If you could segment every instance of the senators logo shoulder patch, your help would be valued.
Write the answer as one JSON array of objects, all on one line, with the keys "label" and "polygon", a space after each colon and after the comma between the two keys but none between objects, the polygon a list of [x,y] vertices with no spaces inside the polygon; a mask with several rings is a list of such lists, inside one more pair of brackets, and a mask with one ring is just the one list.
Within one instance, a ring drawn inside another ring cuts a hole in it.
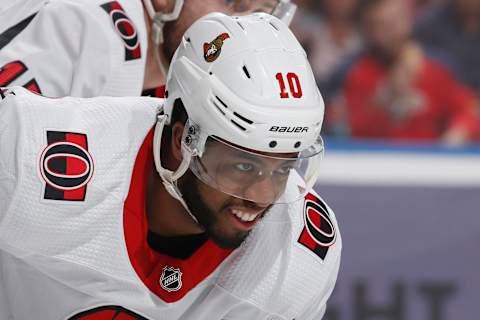
[{"label": "senators logo shoulder patch", "polygon": [[93,176],[94,168],[94,163],[91,155],[88,150],[88,145],[87,136],[81,133],[77,133],[56,131],[46,131],[47,141],[47,145],[41,153],[39,163],[40,174],[45,184],[43,198],[49,200],[80,201],[84,201],[88,184]]},{"label": "senators logo shoulder patch", "polygon": [[133,22],[126,14],[122,6],[116,1],[112,1],[101,5],[102,8],[109,14],[113,24],[114,29],[121,38],[124,44],[125,48],[125,61],[133,60],[141,58],[141,49],[139,37],[135,26]]},{"label": "senators logo shoulder patch", "polygon": [[326,205],[323,201],[313,194],[310,193],[306,195],[304,202],[304,211],[303,213],[304,227],[298,239],[298,243],[308,249],[316,255],[323,261],[326,257],[330,247],[335,243],[337,236],[337,231],[329,211]]}]

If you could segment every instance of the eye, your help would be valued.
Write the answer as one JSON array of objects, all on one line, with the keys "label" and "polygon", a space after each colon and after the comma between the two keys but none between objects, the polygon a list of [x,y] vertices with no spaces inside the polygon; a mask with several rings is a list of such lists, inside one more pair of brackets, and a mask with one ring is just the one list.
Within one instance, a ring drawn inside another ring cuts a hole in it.
[{"label": "eye", "polygon": [[291,165],[284,165],[279,168],[275,170],[276,175],[277,174],[284,175],[288,175],[293,168]]},{"label": "eye", "polygon": [[233,166],[238,170],[242,172],[251,172],[254,168],[255,167],[251,164],[247,163],[238,163]]}]

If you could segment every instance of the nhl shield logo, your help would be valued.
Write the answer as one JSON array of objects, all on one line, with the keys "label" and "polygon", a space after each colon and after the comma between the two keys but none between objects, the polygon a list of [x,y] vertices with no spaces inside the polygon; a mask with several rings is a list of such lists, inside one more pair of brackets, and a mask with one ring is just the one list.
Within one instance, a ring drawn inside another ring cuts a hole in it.
[{"label": "nhl shield logo", "polygon": [[163,289],[169,292],[177,291],[181,289],[182,285],[182,273],[179,268],[176,268],[164,266],[162,274],[160,278],[160,284]]}]

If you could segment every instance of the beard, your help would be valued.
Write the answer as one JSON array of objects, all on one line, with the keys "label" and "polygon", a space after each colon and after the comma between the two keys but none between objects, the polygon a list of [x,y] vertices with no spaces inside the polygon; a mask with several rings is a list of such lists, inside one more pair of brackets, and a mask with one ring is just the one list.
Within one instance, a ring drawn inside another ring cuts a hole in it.
[{"label": "beard", "polygon": [[[250,233],[251,230],[247,231],[242,231],[238,230],[233,233],[228,233],[222,225],[219,215],[222,214],[228,214],[224,210],[231,206],[233,201],[245,201],[237,198],[229,197],[217,212],[211,208],[204,200],[200,190],[200,186],[212,189],[215,192],[221,192],[203,183],[189,170],[188,170],[180,180],[178,186],[182,194],[184,200],[191,212],[196,218],[199,224],[205,231],[208,237],[214,241],[219,247],[226,249],[236,249],[243,243]],[[268,208],[262,213],[263,217],[269,208]],[[255,206],[251,203],[248,203],[247,206]]]}]

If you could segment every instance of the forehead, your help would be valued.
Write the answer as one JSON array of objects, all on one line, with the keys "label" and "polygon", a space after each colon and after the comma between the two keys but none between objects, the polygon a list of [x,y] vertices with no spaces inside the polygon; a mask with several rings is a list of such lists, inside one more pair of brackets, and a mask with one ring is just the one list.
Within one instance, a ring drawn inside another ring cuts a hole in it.
[{"label": "forehead", "polygon": [[243,147],[226,141],[222,139],[217,137],[207,139],[207,144],[209,144],[209,147],[221,148],[223,152],[229,152],[221,155],[242,155],[259,156],[259,158],[285,159],[295,159],[298,157],[298,153],[275,153],[263,152]]}]

